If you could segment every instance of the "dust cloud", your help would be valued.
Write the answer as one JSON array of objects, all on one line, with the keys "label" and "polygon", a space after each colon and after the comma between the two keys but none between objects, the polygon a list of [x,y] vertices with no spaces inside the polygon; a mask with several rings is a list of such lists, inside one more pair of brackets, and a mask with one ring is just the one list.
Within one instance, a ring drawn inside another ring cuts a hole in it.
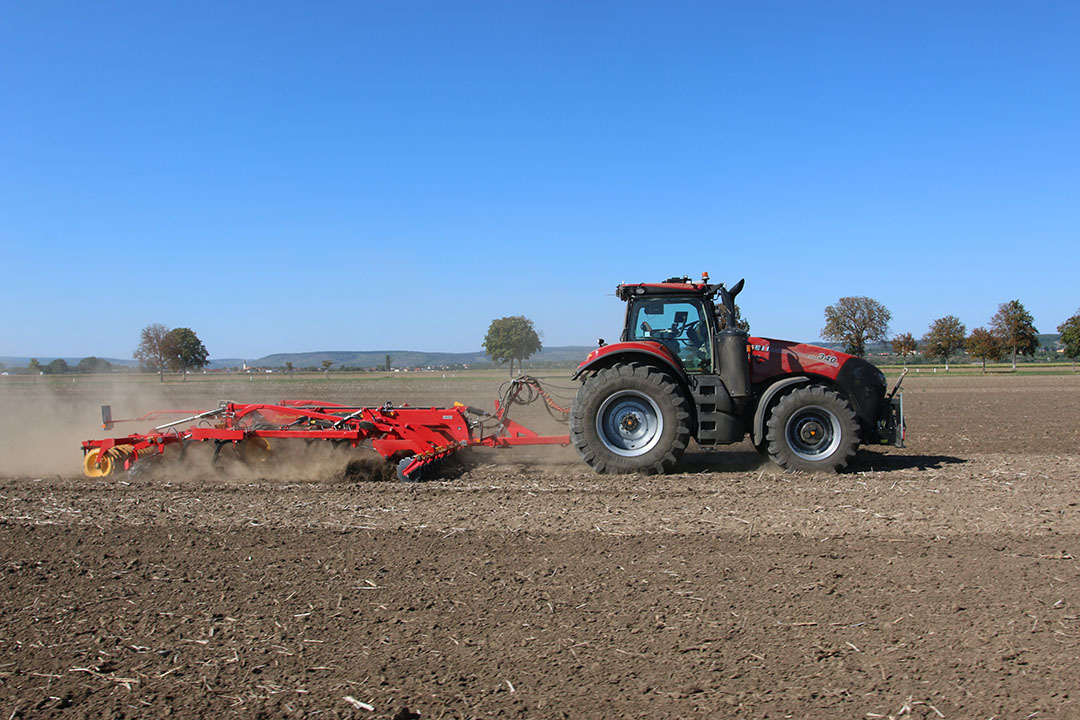
[{"label": "dust cloud", "polygon": [[[130,418],[151,410],[174,406],[156,385],[118,381],[106,376],[81,376],[50,378],[5,377],[0,384],[0,472],[6,475],[81,475],[82,456],[81,441],[105,437],[101,421],[101,405],[130,408]],[[131,432],[146,429],[132,425]],[[126,426],[120,425],[115,432],[120,434]]]}]

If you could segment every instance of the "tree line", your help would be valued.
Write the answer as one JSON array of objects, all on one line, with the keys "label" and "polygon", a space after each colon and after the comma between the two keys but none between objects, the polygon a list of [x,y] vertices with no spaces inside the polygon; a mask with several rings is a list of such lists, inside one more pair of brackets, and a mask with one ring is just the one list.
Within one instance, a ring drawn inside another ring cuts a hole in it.
[{"label": "tree line", "polygon": [[[113,371],[114,365],[107,360],[93,356],[89,356],[72,365],[62,358],[57,358],[44,365],[36,358],[31,358],[26,367],[11,368],[11,372],[18,374],[22,373],[34,375],[55,375],[71,373],[85,374],[108,373]],[[8,370],[1,363],[0,371]]]},{"label": "tree line", "polygon": [[[888,338],[891,313],[883,304],[869,297],[841,297],[837,303],[825,308],[826,324],[822,331],[823,338],[842,343],[849,354],[865,357],[868,342],[887,342],[904,360],[920,351],[929,357],[942,359],[947,372],[950,358],[964,352],[981,361],[984,373],[987,362],[995,362],[1009,356],[1014,370],[1018,356],[1033,356],[1039,347],[1038,334],[1033,317],[1018,299],[1000,304],[987,327],[980,326],[968,332],[964,323],[954,315],[947,315],[931,322],[927,332],[918,340],[909,331]],[[1080,310],[1057,327],[1064,347],[1064,354],[1075,362],[1080,356]]]},{"label": "tree line", "polygon": [[[164,325],[156,323],[144,327],[140,334],[140,341],[133,355],[143,369],[158,372],[161,380],[166,369],[186,375],[189,370],[204,368],[207,364],[209,355],[201,340],[190,328],[169,328]],[[31,358],[26,368],[27,374],[102,373],[112,372],[114,367],[110,361],[91,356],[81,360],[74,368],[62,358],[58,358],[43,366],[36,358]]]},{"label": "tree line", "polygon": [[[1038,334],[1033,318],[1018,299],[1002,303],[986,327],[978,327],[968,332],[964,323],[952,314],[934,320],[920,340],[907,331],[888,338],[891,312],[877,300],[863,296],[841,297],[836,303],[825,308],[826,325],[821,332],[823,338],[841,343],[848,354],[865,357],[868,344],[876,342],[886,343],[905,361],[920,351],[929,357],[942,359],[947,371],[951,358],[965,351],[981,362],[984,373],[986,364],[1010,356],[1015,370],[1017,356],[1033,356],[1039,347]],[[158,372],[161,382],[166,369],[186,375],[189,370],[206,367],[209,355],[202,342],[191,328],[170,328],[156,323],[144,327],[140,334],[140,342],[133,355],[145,370]],[[508,363],[512,377],[516,360],[519,372],[524,361],[542,349],[542,343],[532,321],[522,315],[493,319],[483,342],[484,350],[494,361]],[[30,374],[97,373],[111,372],[114,366],[106,360],[92,356],[83,359],[73,368],[60,357],[43,366],[33,357],[25,370]],[[1080,314],[1079,310],[1057,327],[1066,357],[1075,361],[1080,358]],[[333,360],[323,360],[322,370],[328,377]],[[285,370],[291,375],[295,369],[292,362],[285,362]],[[384,365],[387,371],[391,370],[392,358],[387,354]]]}]

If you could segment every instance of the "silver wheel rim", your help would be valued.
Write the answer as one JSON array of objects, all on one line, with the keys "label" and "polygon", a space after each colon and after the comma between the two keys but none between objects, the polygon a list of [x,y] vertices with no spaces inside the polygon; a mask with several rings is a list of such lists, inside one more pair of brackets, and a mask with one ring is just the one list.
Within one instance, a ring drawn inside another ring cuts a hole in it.
[{"label": "silver wheel rim", "polygon": [[787,421],[785,431],[788,446],[794,455],[806,461],[819,461],[832,455],[840,445],[842,438],[842,428],[838,417],[832,412],[820,406],[810,406],[799,409]]},{"label": "silver wheel rim", "polygon": [[596,418],[596,427],[599,438],[606,449],[620,456],[633,457],[647,453],[657,445],[663,432],[663,417],[659,407],[653,399],[644,393],[632,390],[623,390],[609,396],[601,405]]}]

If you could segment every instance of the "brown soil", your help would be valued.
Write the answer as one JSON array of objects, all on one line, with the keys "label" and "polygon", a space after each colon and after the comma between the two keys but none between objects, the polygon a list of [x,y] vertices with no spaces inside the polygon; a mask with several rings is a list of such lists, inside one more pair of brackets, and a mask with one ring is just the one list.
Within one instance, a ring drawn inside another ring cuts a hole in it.
[{"label": "brown soil", "polygon": [[[662,477],[593,475],[565,448],[478,453],[450,479],[414,484],[371,481],[330,462],[315,480],[205,473],[103,481],[30,470],[0,480],[0,718],[266,717],[371,718],[509,717],[958,718],[1067,718],[1080,716],[1080,376],[908,377],[905,399],[910,429],[908,450],[862,451],[850,472],[828,477],[782,474],[746,446],[687,456],[682,473]],[[6,409],[23,402],[22,422],[6,426],[5,463],[24,468],[53,460],[38,447],[28,419],[40,407],[66,405],[87,438],[100,432],[92,407],[104,389],[25,385],[2,390]],[[287,387],[287,395],[319,395],[347,402],[441,404],[456,399],[488,407],[498,382],[460,380],[401,383],[316,383]],[[168,403],[214,406],[223,388],[195,383],[154,389]],[[228,392],[239,400],[280,399],[281,386],[246,394],[238,382]],[[77,464],[78,453],[55,447],[52,454]]]}]

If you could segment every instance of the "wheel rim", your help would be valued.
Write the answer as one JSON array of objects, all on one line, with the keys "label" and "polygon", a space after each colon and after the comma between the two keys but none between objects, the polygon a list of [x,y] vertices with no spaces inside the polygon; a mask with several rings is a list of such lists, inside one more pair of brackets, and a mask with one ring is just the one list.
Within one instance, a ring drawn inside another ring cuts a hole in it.
[{"label": "wheel rim", "polygon": [[614,453],[626,457],[638,456],[648,452],[658,443],[663,431],[663,418],[659,407],[654,400],[644,393],[630,390],[623,390],[612,395],[603,402],[597,414],[596,427],[598,435],[605,448]]},{"label": "wheel rim", "polygon": [[810,406],[799,410],[788,419],[785,431],[789,447],[794,454],[803,460],[816,461],[828,457],[839,447],[842,437],[842,431],[839,418],[832,412],[819,406]]}]

